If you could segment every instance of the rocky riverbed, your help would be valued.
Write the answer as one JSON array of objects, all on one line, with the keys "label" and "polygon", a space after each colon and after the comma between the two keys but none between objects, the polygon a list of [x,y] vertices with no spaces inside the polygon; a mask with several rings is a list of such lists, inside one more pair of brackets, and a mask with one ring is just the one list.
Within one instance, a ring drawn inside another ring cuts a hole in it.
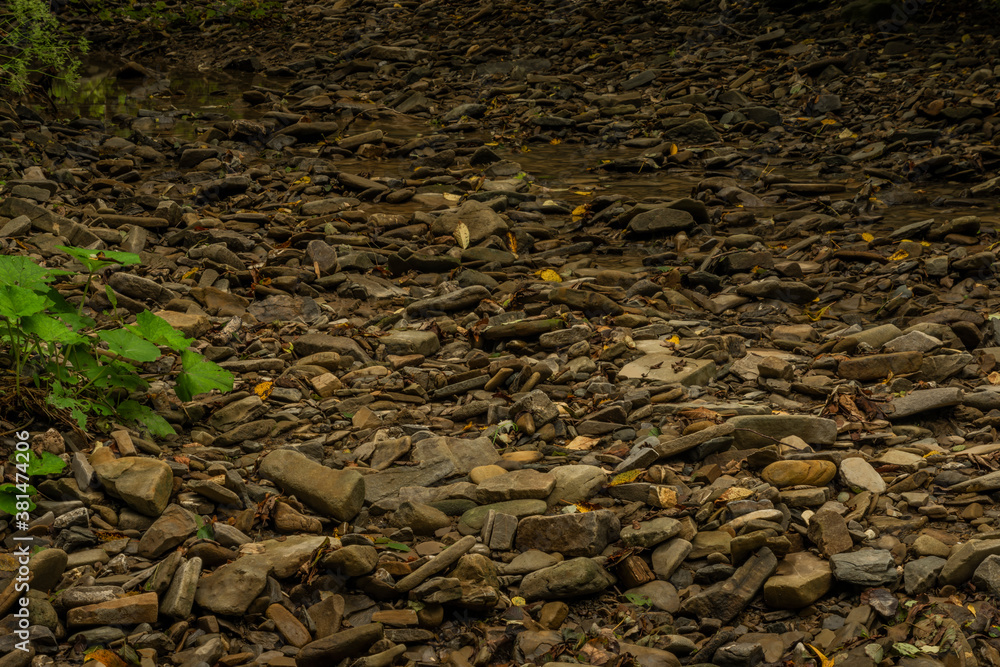
[{"label": "rocky riverbed", "polygon": [[[925,7],[893,32],[877,32],[874,4],[791,15],[756,5],[699,11],[697,3],[343,2],[288,7],[289,20],[250,32],[211,25],[155,49],[78,19],[98,45],[130,53],[115,69],[122,95],[95,118],[12,105],[0,109],[0,245],[50,267],[80,268],[57,245],[137,252],[143,265],[104,272],[85,309],[104,323],[150,309],[198,341],[196,348],[236,376],[235,390],[180,403],[155,384],[146,401],[182,435],[168,439],[93,421],[86,431],[4,400],[3,441],[28,419],[34,447],[65,458],[66,473],[35,480],[40,496],[32,527],[31,653],[14,650],[15,561],[0,554],[0,667],[100,662],[108,667],[485,665],[956,666],[1000,665],[1000,513],[994,505],[1000,486],[1000,331],[996,275],[1000,46],[976,14],[955,18]],[[233,80],[195,99],[164,68],[184,61]],[[0,521],[5,547],[14,550],[13,525]],[[169,383],[170,362],[146,370]],[[82,298],[81,286],[65,283],[67,299]]]}]

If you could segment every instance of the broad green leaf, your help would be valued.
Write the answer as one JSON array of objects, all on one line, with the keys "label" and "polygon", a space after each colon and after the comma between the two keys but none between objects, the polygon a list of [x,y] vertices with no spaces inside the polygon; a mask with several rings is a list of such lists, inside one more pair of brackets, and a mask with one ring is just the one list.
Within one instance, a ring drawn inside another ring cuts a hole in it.
[{"label": "broad green leaf", "polygon": [[62,297],[62,295],[55,290],[50,289],[44,294],[49,298],[53,305],[49,307],[49,313],[64,321],[76,331],[95,326],[95,321],[91,318],[79,314],[77,308]]},{"label": "broad green leaf", "polygon": [[91,402],[85,399],[79,399],[69,394],[63,389],[61,383],[54,382],[46,401],[50,404],[57,408],[69,410],[72,416],[77,422],[79,428],[84,429],[86,426],[87,418],[86,414],[91,409]]},{"label": "broad green leaf", "polygon": [[100,365],[96,363],[95,364],[80,368],[78,372],[92,385],[99,388],[107,388],[114,385],[109,381],[109,377],[113,374],[113,369],[110,364]]},{"label": "broad green leaf", "polygon": [[112,417],[117,415],[116,409],[104,401],[92,401],[90,407],[91,413],[99,416]]},{"label": "broad green leaf", "polygon": [[68,344],[81,343],[87,339],[69,328],[64,322],[44,314],[39,313],[21,318],[21,328],[25,333],[33,335],[44,341],[49,342]]},{"label": "broad green leaf", "polygon": [[652,604],[651,600],[648,596],[637,593],[631,592],[625,594],[625,598],[630,602],[638,606],[649,606]]},{"label": "broad green leaf", "polygon": [[375,540],[375,544],[383,545],[391,549],[403,552],[407,552],[411,551],[410,547],[404,544],[398,542],[392,541],[385,537],[381,537]]},{"label": "broad green leaf", "polygon": [[132,332],[142,337],[155,345],[160,345],[169,347],[175,351],[179,352],[186,349],[193,343],[195,339],[188,338],[162,318],[149,311],[143,311],[137,315],[137,325],[126,327]]},{"label": "broad green leaf", "polygon": [[[14,484],[10,483],[0,485],[0,511],[10,515],[15,515],[17,512],[16,504],[17,500],[16,496],[20,495],[20,492]],[[33,500],[29,497],[28,502],[29,506],[28,511],[34,511],[36,505]],[[27,488],[29,496],[33,495],[37,492],[30,484]]]},{"label": "broad green leaf", "polygon": [[[5,483],[0,485],[0,492],[8,492],[12,494],[22,494],[22,489],[21,491],[15,483]],[[28,484],[24,486],[23,492],[24,491],[26,495],[33,495],[37,493],[37,489],[33,486]]]},{"label": "broad green leaf", "polygon": [[231,391],[233,387],[233,375],[216,364],[206,359],[199,353],[185,349],[181,354],[183,371],[177,378],[175,389],[177,396],[183,401],[190,401],[195,395],[208,392],[215,389],[226,392]]},{"label": "broad green leaf", "polygon": [[87,371],[93,371],[100,368],[100,367],[88,344],[78,344],[76,345],[68,345],[63,350],[63,354],[75,372],[86,375]]},{"label": "broad green leaf", "polygon": [[120,251],[94,250],[74,247],[56,246],[56,249],[61,250],[72,256],[84,264],[88,271],[93,272],[103,267],[115,264],[125,266],[138,264],[142,261],[137,254]]},{"label": "broad green leaf", "polygon": [[111,361],[108,365],[111,370],[107,377],[112,386],[119,387],[130,391],[134,391],[149,388],[148,382],[139,376],[136,372],[134,367],[125,362],[115,361]]},{"label": "broad green leaf", "polygon": [[141,338],[130,331],[123,329],[100,331],[97,336],[108,344],[109,350],[119,355],[142,363],[154,361],[161,356],[158,348],[153,344]]},{"label": "broad green leaf", "polygon": [[116,361],[111,361],[102,365],[89,367],[80,372],[91,382],[94,387],[103,388],[109,388],[120,387],[131,391],[148,387],[148,383],[136,374],[136,369],[127,363]]},{"label": "broad green leaf", "polygon": [[67,465],[61,458],[47,451],[43,451],[40,457],[33,454],[29,457],[27,472],[29,476],[52,474],[62,472]]},{"label": "broad green leaf", "polygon": [[10,318],[18,318],[42,312],[52,303],[45,297],[40,295],[29,289],[15,285],[1,285],[0,290],[0,315]]},{"label": "broad green leaf", "polygon": [[114,291],[110,285],[105,285],[105,293],[112,308],[116,310],[118,306],[117,296],[116,296]]},{"label": "broad green leaf", "polygon": [[53,281],[55,274],[65,274],[65,271],[54,271],[38,265],[34,260],[24,256],[16,255],[14,256],[0,256],[0,285],[15,285],[31,289],[43,287],[48,282]]},{"label": "broad green leaf", "polygon": [[165,436],[174,435],[175,431],[166,420],[149,407],[141,404],[133,400],[127,400],[118,405],[118,413],[123,419],[143,425],[154,436]]},{"label": "broad green leaf", "polygon": [[201,516],[195,515],[196,522],[198,529],[195,536],[199,539],[203,539],[214,540],[214,530],[211,523],[205,523]]},{"label": "broad green leaf", "polygon": [[50,361],[45,364],[44,373],[34,377],[36,387],[43,387],[43,378],[46,383],[59,382],[65,385],[75,385],[82,379],[63,363],[58,363]]}]

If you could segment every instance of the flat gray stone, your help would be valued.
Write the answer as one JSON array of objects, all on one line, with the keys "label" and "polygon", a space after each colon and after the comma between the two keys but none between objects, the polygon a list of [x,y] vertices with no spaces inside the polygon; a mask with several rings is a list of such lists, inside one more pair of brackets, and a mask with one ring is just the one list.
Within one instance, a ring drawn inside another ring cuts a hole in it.
[{"label": "flat gray stone", "polygon": [[529,601],[542,599],[549,600],[580,597],[603,591],[615,582],[615,578],[593,559],[581,557],[565,561],[553,566],[530,573],[523,578],[519,591],[522,597]]},{"label": "flat gray stone", "polygon": [[434,355],[441,347],[437,334],[431,331],[403,330],[394,330],[379,339],[379,343],[386,346],[386,353],[396,355],[419,354],[426,357]]},{"label": "flat gray stone", "polygon": [[160,603],[159,613],[179,619],[185,619],[190,615],[195,598],[202,569],[202,558],[195,557],[188,560],[178,568],[167,592]]},{"label": "flat gray stone", "polygon": [[717,369],[713,361],[705,359],[687,359],[666,354],[648,354],[625,365],[618,373],[618,377],[624,379],[643,379],[652,382],[677,383],[687,386],[704,386],[715,377]]},{"label": "flat gray stone", "polygon": [[910,392],[902,396],[894,397],[885,411],[886,416],[891,420],[901,419],[925,412],[955,406],[961,404],[965,394],[963,389],[956,387],[939,388],[918,390]]},{"label": "flat gray stone", "polygon": [[452,462],[457,474],[467,474],[475,467],[492,464],[501,459],[490,438],[483,437],[472,439],[467,439],[441,436],[437,437],[426,438],[414,444],[411,458],[416,461],[431,461],[437,459],[446,459]]},{"label": "flat gray stone", "polygon": [[336,470],[323,465],[294,450],[275,450],[265,457],[259,468],[260,475],[273,481],[286,492],[294,495],[312,509],[324,515],[342,521],[349,521],[358,515],[365,498],[365,479],[355,470]]},{"label": "flat gray stone", "polygon": [[884,493],[887,487],[882,478],[871,464],[861,457],[848,457],[841,462],[839,470],[840,478],[844,485],[849,489],[859,489],[879,494]]},{"label": "flat gray stone", "polygon": [[739,449],[745,449],[772,445],[789,435],[795,435],[812,445],[831,445],[836,441],[837,433],[836,423],[830,419],[805,415],[745,415],[732,418],[727,423],[734,427],[733,436]]},{"label": "flat gray stone", "polygon": [[834,554],[830,558],[834,578],[843,583],[867,587],[891,585],[896,583],[900,576],[890,551],[882,549],[865,548],[855,552]]},{"label": "flat gray stone", "polygon": [[562,514],[551,516],[528,516],[519,523],[516,535],[516,545],[519,550],[537,549],[548,552],[557,552],[566,557],[595,556],[601,553],[607,545],[617,540],[621,530],[620,522],[615,514],[608,509],[582,513]]}]

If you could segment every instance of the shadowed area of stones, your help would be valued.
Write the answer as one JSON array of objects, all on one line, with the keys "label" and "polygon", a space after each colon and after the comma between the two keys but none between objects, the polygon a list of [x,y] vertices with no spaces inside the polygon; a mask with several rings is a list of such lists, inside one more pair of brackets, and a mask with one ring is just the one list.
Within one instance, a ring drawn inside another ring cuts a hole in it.
[{"label": "shadowed area of stones", "polygon": [[[81,16],[71,20],[109,55],[99,69],[114,103],[60,99],[56,112],[0,103],[0,248],[52,267],[79,268],[57,245],[137,252],[143,264],[100,273],[84,309],[102,324],[150,309],[196,340],[196,349],[237,376],[233,392],[169,400],[172,356],[146,369],[159,380],[144,399],[181,434],[168,439],[93,421],[85,432],[15,407],[0,416],[0,452],[13,451],[12,430],[31,417],[32,444],[70,462],[64,474],[36,480],[39,507],[32,520],[31,653],[14,651],[15,562],[0,553],[0,667],[81,664],[91,648],[106,667],[155,667],[484,665],[963,667],[1000,664],[1000,512],[993,506],[1000,488],[1000,312],[996,278],[1000,48],[987,15],[944,16],[927,5],[898,19],[872,3],[786,14],[766,6],[588,2],[480,3],[343,1],[286,6],[287,20],[239,30],[215,23],[180,33],[161,50]],[[0,519],[4,547],[13,550],[13,526]],[[78,303],[83,287],[66,282],[59,289]]]}]

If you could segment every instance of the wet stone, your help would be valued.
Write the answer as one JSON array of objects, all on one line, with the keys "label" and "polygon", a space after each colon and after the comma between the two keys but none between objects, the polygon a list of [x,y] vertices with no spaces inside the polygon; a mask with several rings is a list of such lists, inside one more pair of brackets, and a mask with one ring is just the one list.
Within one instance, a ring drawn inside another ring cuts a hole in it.
[{"label": "wet stone", "polygon": [[140,513],[154,517],[160,516],[166,507],[172,490],[173,473],[165,462],[147,458],[131,457],[124,457],[94,467],[97,477],[110,494],[121,499]]},{"label": "wet stone", "polygon": [[568,558],[580,556],[594,556],[600,554],[607,545],[617,540],[621,530],[620,523],[613,513],[600,510],[578,514],[568,514],[553,516],[529,517],[523,519],[519,522],[517,532],[517,548],[522,551],[533,549],[545,551],[557,552]]},{"label": "wet stone", "polygon": [[812,554],[805,552],[787,554],[779,563],[775,575],[766,581],[763,588],[764,601],[771,607],[778,609],[796,609],[808,606],[818,600],[830,590],[833,581],[830,564]]},{"label": "wet stone", "polygon": [[289,450],[278,450],[266,456],[261,466],[261,474],[272,479],[288,492],[293,493],[309,506],[326,516],[331,516],[341,520],[348,520],[356,516],[360,509],[365,496],[364,480],[361,475],[353,471],[332,469],[312,461],[302,454]]},{"label": "wet stone", "polygon": [[834,554],[830,558],[834,578],[840,582],[853,585],[870,587],[895,584],[900,577],[890,551],[879,549],[865,548],[855,552]]},{"label": "wet stone", "polygon": [[528,601],[542,599],[546,600],[574,598],[592,594],[603,590],[614,583],[614,577],[592,559],[580,557],[538,570],[525,576],[521,583],[519,590],[522,596]]},{"label": "wet stone", "polygon": [[[419,4],[286,6],[295,38],[216,17],[199,32],[110,32],[76,3],[52,5],[100,51],[136,59],[121,66],[88,62],[88,76],[107,93],[103,119],[79,93],[57,91],[58,115],[29,97],[0,113],[0,125],[16,153],[0,172],[0,263],[69,271],[50,284],[104,336],[149,308],[193,341],[181,351],[156,340],[128,397],[167,420],[176,436],[147,433],[151,421],[91,413],[86,429],[44,400],[50,383],[34,349],[23,360],[28,392],[3,394],[5,429],[27,423],[32,447],[68,460],[65,471],[33,476],[38,507],[31,517],[31,653],[14,651],[15,634],[0,632],[0,667],[26,667],[85,647],[133,645],[138,664],[221,665],[557,664],[568,645],[581,663],[610,664],[629,654],[643,665],[911,664],[996,663],[988,630],[1000,548],[990,498],[1000,487],[992,435],[1000,420],[997,253],[995,61],[985,6],[935,14],[878,43],[844,23],[900,28],[889,3],[858,1],[817,21],[775,4],[720,27],[717,6],[608,3],[560,13],[555,5],[473,3],[455,14]],[[61,245],[139,254],[141,263],[101,267],[88,283]],[[233,375],[233,387],[185,395],[186,374],[199,353]],[[194,86],[173,68],[191,61],[241,75]],[[947,96],[928,83],[935,68],[961,73]],[[926,596],[930,606],[910,625],[897,615]],[[119,347],[100,341],[99,360],[107,370]],[[15,523],[0,521],[0,537],[16,547]]]}]

